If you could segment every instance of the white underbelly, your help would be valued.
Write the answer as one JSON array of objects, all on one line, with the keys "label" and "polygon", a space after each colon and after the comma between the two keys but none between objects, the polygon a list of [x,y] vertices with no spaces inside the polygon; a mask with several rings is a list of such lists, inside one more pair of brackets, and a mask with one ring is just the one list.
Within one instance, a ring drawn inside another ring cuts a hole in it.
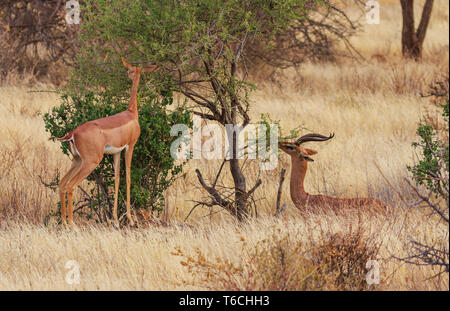
[{"label": "white underbelly", "polygon": [[107,154],[115,154],[120,152],[125,149],[128,145],[125,145],[121,147],[116,147],[108,145],[105,145],[104,149],[104,153]]}]

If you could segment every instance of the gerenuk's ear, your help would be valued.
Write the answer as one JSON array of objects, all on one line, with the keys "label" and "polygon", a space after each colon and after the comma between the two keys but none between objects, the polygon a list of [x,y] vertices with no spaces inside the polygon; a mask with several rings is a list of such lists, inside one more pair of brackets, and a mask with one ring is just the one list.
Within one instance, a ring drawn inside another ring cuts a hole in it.
[{"label": "gerenuk's ear", "polygon": [[157,69],[159,67],[156,65],[150,65],[152,66],[144,67],[143,67],[142,71],[145,72],[151,72]]},{"label": "gerenuk's ear", "polygon": [[315,150],[307,148],[304,148],[305,152],[306,150],[307,155],[311,155],[309,156],[317,154],[318,152]]},{"label": "gerenuk's ear", "polygon": [[133,67],[124,57],[121,57],[122,62],[125,67],[131,70]]}]

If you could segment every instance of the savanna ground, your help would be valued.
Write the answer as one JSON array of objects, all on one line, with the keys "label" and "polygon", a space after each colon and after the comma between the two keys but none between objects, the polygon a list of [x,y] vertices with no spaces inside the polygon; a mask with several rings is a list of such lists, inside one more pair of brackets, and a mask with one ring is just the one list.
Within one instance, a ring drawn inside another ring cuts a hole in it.
[{"label": "savanna ground", "polygon": [[[420,62],[405,61],[401,56],[401,11],[399,1],[381,1],[381,24],[365,25],[363,32],[351,41],[367,59],[364,63],[342,58],[335,63],[304,64],[297,70],[286,70],[273,82],[263,70],[259,73],[259,89],[253,96],[252,116],[258,120],[261,113],[267,113],[286,130],[298,127],[323,134],[335,132],[336,136],[331,142],[312,144],[319,151],[309,169],[305,185],[306,191],[344,197],[357,196],[374,196],[394,206],[392,215],[386,216],[363,212],[345,215],[311,213],[300,215],[289,199],[289,182],[284,183],[282,201],[287,203],[286,214],[282,219],[273,217],[281,167],[287,168],[289,178],[290,161],[286,155],[280,155],[278,169],[260,172],[256,163],[249,163],[245,170],[250,186],[259,175],[263,182],[256,192],[259,218],[238,225],[226,212],[219,211],[210,217],[210,209],[197,209],[184,221],[194,204],[191,200],[205,196],[198,183],[194,170],[199,167],[205,178],[213,179],[221,162],[191,159],[186,168],[187,178],[178,180],[167,192],[167,203],[170,225],[117,230],[111,227],[86,223],[77,218],[78,228],[73,230],[65,229],[55,224],[44,226],[44,217],[57,208],[58,194],[42,185],[41,179],[49,181],[57,170],[66,171],[71,163],[62,153],[58,144],[49,141],[40,115],[59,103],[58,94],[32,91],[55,89],[50,83],[36,83],[32,77],[8,77],[8,83],[0,87],[0,274],[0,290],[90,290],[263,289],[361,289],[356,286],[339,287],[331,281],[322,286],[317,284],[289,287],[272,286],[268,280],[285,277],[277,274],[263,273],[265,263],[277,266],[276,258],[270,259],[274,246],[298,252],[299,258],[292,265],[304,267],[302,281],[320,268],[322,263],[314,263],[314,250],[320,249],[335,235],[353,236],[362,231],[365,241],[380,247],[373,253],[380,266],[380,284],[362,289],[389,290],[448,290],[448,273],[439,278],[431,278],[439,270],[406,264],[393,258],[407,256],[411,237],[424,242],[448,241],[448,227],[422,210],[409,208],[403,203],[416,199],[404,180],[408,175],[406,165],[414,163],[414,154],[410,144],[417,139],[415,132],[419,120],[427,114],[435,115],[427,99],[419,97],[419,92],[449,69],[449,28],[448,1],[436,0],[424,45],[424,56]],[[81,275],[79,284],[70,285],[65,281],[67,260],[79,262]],[[208,283],[205,271],[208,267],[219,276]],[[370,59],[373,54],[382,54],[388,61],[380,62]],[[233,282],[221,274],[226,269],[234,272]],[[283,244],[285,237],[294,242],[292,247]],[[226,175],[221,182],[230,184],[231,176]],[[243,269],[232,270],[231,263]],[[422,4],[418,0],[416,14]]]}]

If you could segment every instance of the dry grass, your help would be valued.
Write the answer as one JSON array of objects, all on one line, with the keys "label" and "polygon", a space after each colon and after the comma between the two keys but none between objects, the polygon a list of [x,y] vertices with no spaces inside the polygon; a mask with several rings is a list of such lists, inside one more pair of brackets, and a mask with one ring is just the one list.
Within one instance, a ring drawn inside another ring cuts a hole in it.
[{"label": "dry grass", "polygon": [[[366,264],[374,258],[378,258],[379,245],[374,236],[364,236],[363,229],[359,228],[355,231],[350,230],[344,234],[342,232],[322,234],[319,239],[299,239],[290,232],[284,233],[278,228],[269,236],[256,243],[253,248],[248,245],[245,238],[241,237],[243,253],[237,263],[228,259],[216,257],[215,261],[210,261],[199,247],[196,251],[195,256],[188,255],[180,248],[173,254],[186,259],[180,263],[187,267],[188,271],[194,278],[192,285],[196,286],[201,285],[209,289],[222,290],[268,290],[275,291],[298,290],[363,290],[374,289],[377,285],[367,283],[366,278],[367,271]],[[189,284],[186,280],[184,284]]]},{"label": "dry grass", "polygon": [[[144,230],[117,230],[105,227],[84,226],[78,230],[67,230],[56,227],[47,227],[22,223],[12,224],[0,233],[0,243],[2,247],[0,254],[0,288],[4,290],[16,289],[29,290],[71,289],[82,290],[172,290],[220,288],[220,284],[206,284],[200,281],[201,273],[190,273],[188,268],[181,264],[185,259],[175,255],[177,249],[181,248],[185,256],[195,258],[199,248],[208,262],[215,262],[219,258],[227,260],[236,266],[249,261],[263,239],[273,240],[274,235],[281,237],[289,234],[292,239],[304,246],[304,253],[314,245],[320,245],[326,242],[329,237],[336,233],[347,234],[356,228],[357,217],[344,218],[328,215],[309,215],[304,220],[298,217],[285,221],[264,217],[242,226],[230,221],[221,221],[211,226],[207,223],[199,224],[194,228],[183,226],[172,226],[168,228],[152,228]],[[405,214],[400,213],[390,221],[380,217],[362,217],[361,222],[366,235],[377,241],[381,246],[377,259],[380,264],[380,284],[374,289],[381,290],[432,290],[448,288],[448,280],[425,280],[436,272],[428,268],[422,268],[401,264],[390,258],[391,254],[404,255],[403,244],[408,235],[419,226],[421,233],[431,236],[439,236],[446,228],[427,221],[417,214],[404,218]],[[76,260],[80,266],[80,285],[70,285],[65,282],[65,276],[68,271],[64,266],[68,260]],[[246,267],[246,272],[251,272],[250,267]]]},{"label": "dry grass", "polygon": [[[323,243],[333,234],[346,234],[358,225],[357,215],[340,216],[311,214],[300,216],[289,199],[289,183],[285,183],[282,201],[288,203],[287,222],[266,216],[274,211],[280,167],[289,167],[289,159],[283,154],[275,171],[259,172],[256,164],[250,162],[245,171],[251,185],[260,172],[263,183],[257,191],[259,218],[243,226],[234,223],[226,213],[220,212],[209,218],[209,210],[196,210],[188,221],[193,227],[183,225],[183,220],[193,205],[190,200],[205,195],[198,187],[194,169],[198,167],[206,178],[213,178],[220,163],[203,160],[191,160],[187,167],[187,178],[176,183],[168,192],[168,203],[171,226],[119,231],[106,227],[83,225],[77,230],[66,230],[52,225],[46,228],[42,224],[45,216],[56,207],[58,195],[41,184],[39,176],[48,181],[58,169],[63,171],[69,168],[70,161],[62,155],[57,144],[50,142],[39,114],[58,104],[58,95],[51,93],[28,93],[31,89],[23,82],[0,86],[0,246],[0,289],[120,289],[154,289],[159,290],[209,288],[180,264],[181,258],[173,254],[179,246],[186,256],[195,257],[198,247],[208,262],[216,262],[216,257],[238,264],[246,261],[261,240],[272,239],[274,232],[281,237],[287,235],[306,248]],[[400,7],[397,1],[381,1],[381,25],[365,25],[365,32],[352,41],[367,59],[374,54],[382,54],[388,59],[385,63],[342,60],[336,64],[306,64],[298,71],[285,71],[278,84],[262,83],[260,89],[253,97],[252,117],[258,119],[260,113],[269,113],[285,130],[300,126],[308,130],[323,133],[336,132],[336,137],[332,141],[313,145],[319,151],[310,167],[305,186],[308,191],[339,196],[376,196],[396,207],[392,217],[361,215],[359,221],[365,233],[381,245],[377,256],[380,262],[381,284],[374,289],[385,290],[448,290],[448,275],[442,280],[428,279],[437,272],[430,268],[406,265],[389,258],[406,254],[405,245],[411,236],[423,241],[444,240],[449,228],[417,210],[406,210],[398,197],[376,169],[376,164],[407,200],[411,196],[403,180],[407,173],[405,167],[413,161],[411,144],[414,140],[417,123],[429,108],[426,100],[419,98],[418,93],[440,74],[448,71],[448,1],[436,1],[425,45],[425,55],[420,63],[402,61],[400,54]],[[81,284],[69,285],[64,281],[66,260],[75,259],[81,266]],[[50,89],[49,85],[35,85],[32,89]],[[229,184],[231,177],[227,174],[221,182]],[[242,251],[242,237],[248,251]]]}]

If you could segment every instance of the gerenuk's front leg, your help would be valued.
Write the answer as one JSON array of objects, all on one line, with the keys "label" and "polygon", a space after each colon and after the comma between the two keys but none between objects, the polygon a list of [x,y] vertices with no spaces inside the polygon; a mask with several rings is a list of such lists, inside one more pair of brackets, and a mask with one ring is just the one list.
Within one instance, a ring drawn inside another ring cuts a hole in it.
[{"label": "gerenuk's front leg", "polygon": [[134,226],[134,222],[131,216],[130,207],[130,195],[131,177],[130,172],[131,174],[131,166],[132,156],[134,148],[134,144],[127,147],[126,152],[125,158],[126,172],[126,188],[127,200],[126,198],[127,217],[129,221],[131,226]]},{"label": "gerenuk's front leg", "polygon": [[118,227],[119,227],[119,223],[117,213],[118,197],[118,193],[120,181],[120,157],[121,153],[119,152],[113,155],[114,165],[115,188],[114,197],[114,207],[113,211],[114,225]]}]

